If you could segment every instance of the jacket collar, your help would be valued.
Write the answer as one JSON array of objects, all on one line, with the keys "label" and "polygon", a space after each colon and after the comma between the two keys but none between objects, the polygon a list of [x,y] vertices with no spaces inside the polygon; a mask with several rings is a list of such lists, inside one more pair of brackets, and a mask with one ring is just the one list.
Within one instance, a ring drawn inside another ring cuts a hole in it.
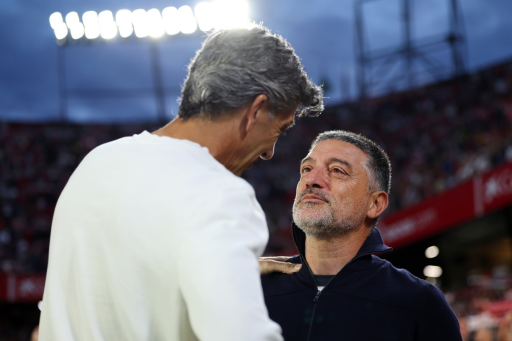
[{"label": "jacket collar", "polygon": [[[356,255],[353,259],[354,260],[365,255],[380,253],[384,253],[392,251],[393,249],[384,244],[380,231],[376,228],[374,228],[365,241]],[[305,262],[305,244],[306,236],[304,232],[295,225],[295,223],[292,223],[292,232],[294,241],[299,253]]]}]

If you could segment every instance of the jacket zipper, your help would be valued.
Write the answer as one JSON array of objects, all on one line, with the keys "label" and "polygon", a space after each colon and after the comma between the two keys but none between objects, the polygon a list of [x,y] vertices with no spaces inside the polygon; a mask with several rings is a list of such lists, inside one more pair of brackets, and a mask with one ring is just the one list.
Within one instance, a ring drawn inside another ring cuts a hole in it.
[{"label": "jacket zipper", "polygon": [[309,341],[312,329],[316,307],[316,302],[317,304],[320,295],[322,291],[320,290],[319,289],[316,295],[313,300],[314,306],[313,304],[313,309],[310,323],[310,327],[309,328],[307,340]]},{"label": "jacket zipper", "polygon": [[[319,297],[321,293],[331,282],[337,275],[336,275],[324,286],[323,290],[318,290],[312,302],[313,302],[313,309],[308,334],[307,341],[311,340],[310,339],[315,313],[317,303],[319,299]],[[349,261],[345,266],[349,265],[351,262],[361,257],[373,254],[373,252],[369,252],[371,253],[366,253],[358,256]],[[318,287],[318,286],[309,266],[305,260],[305,258],[303,259],[311,275],[312,276],[316,286]]]}]

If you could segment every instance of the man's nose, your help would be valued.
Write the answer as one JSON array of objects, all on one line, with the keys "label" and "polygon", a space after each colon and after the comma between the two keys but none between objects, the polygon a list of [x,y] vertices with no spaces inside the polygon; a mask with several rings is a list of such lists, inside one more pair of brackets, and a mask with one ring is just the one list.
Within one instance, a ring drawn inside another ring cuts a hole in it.
[{"label": "man's nose", "polygon": [[307,172],[304,178],[304,184],[308,187],[319,188],[323,188],[327,186],[327,178],[324,170],[320,168],[317,168],[319,167],[311,169],[308,173]]},{"label": "man's nose", "polygon": [[264,160],[269,160],[273,157],[274,153],[275,145],[277,143],[274,143],[271,148],[270,148],[259,156]]}]

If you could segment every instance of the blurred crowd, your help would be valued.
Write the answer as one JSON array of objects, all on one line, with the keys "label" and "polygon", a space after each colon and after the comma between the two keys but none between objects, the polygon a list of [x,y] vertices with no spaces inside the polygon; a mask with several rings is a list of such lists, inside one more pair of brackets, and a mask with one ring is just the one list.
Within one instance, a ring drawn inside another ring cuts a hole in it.
[{"label": "blurred crowd", "polygon": [[[336,129],[348,130],[363,134],[378,143],[390,156],[393,168],[393,179],[388,213],[412,205],[454,186],[504,162],[512,161],[512,61],[457,79],[400,93],[388,95],[360,102],[347,103],[327,108],[320,116],[297,119],[296,126],[278,141],[274,158],[267,162],[259,162],[243,175],[254,187],[258,198],[267,216],[271,236],[266,254],[294,253],[294,246],[290,235],[291,209],[299,176],[299,162],[306,155],[312,141],[320,132]],[[73,171],[88,152],[100,144],[125,136],[156,128],[152,125],[97,125],[0,123],[0,273],[42,273],[46,272],[50,229],[53,211],[59,195]],[[512,323],[512,315],[506,314],[501,323],[508,325]],[[468,286],[467,290],[452,294],[458,297],[476,289]],[[498,323],[492,333],[505,333]],[[473,340],[487,340],[479,335]]]},{"label": "blurred crowd", "polygon": [[46,273],[51,222],[57,199],[70,176],[84,156],[96,146],[120,137],[141,132],[144,127],[128,126],[108,126],[45,124],[16,124],[0,123],[0,273]]},{"label": "blurred crowd", "polygon": [[445,296],[454,311],[458,317],[461,331],[464,341],[512,341],[512,275],[508,266],[498,266],[491,270],[484,273],[470,275],[468,278],[468,286],[460,290],[446,293]]}]

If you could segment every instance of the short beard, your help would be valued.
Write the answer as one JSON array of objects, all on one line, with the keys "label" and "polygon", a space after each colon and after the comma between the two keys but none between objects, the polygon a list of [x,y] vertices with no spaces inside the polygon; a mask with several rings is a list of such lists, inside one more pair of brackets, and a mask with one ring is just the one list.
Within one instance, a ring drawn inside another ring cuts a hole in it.
[{"label": "short beard", "polygon": [[[337,204],[334,198],[313,188],[308,188],[300,196],[295,199],[293,207],[293,220],[298,227],[308,236],[316,239],[325,240],[329,240],[333,238],[345,235],[354,230],[360,225],[365,213],[365,209],[364,204],[357,204],[357,210],[355,214],[349,215],[345,212],[341,206]],[[313,194],[325,200],[328,205],[321,204],[313,202],[301,202],[302,198],[308,194]],[[313,213],[307,214],[304,210],[314,210]],[[316,207],[320,205],[324,205],[321,207]]]}]

